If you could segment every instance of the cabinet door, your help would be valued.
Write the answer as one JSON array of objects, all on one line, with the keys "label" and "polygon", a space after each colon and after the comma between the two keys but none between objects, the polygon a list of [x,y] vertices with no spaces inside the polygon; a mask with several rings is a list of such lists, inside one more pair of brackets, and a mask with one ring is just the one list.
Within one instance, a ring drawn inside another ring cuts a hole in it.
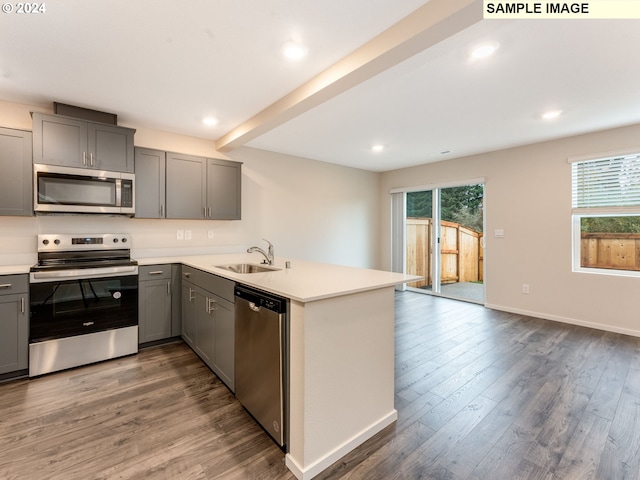
[{"label": "cabinet door", "polygon": [[170,338],[172,333],[171,326],[171,302],[170,279],[161,279],[157,280],[140,282],[139,287],[139,344]]},{"label": "cabinet door", "polygon": [[206,364],[212,367],[214,358],[214,347],[215,349],[214,338],[215,333],[214,326],[214,317],[212,309],[211,293],[196,287],[196,321],[195,348],[196,352]]},{"label": "cabinet door", "polygon": [[196,327],[196,297],[195,286],[188,282],[182,281],[182,336],[186,343],[195,349]]},{"label": "cabinet door", "polygon": [[116,126],[93,123],[88,123],[87,131],[88,133],[88,167],[100,170],[134,173],[134,130]]},{"label": "cabinet door", "polygon": [[87,132],[87,122],[71,118],[33,113],[33,163],[78,167],[86,167],[88,161]]},{"label": "cabinet door", "polygon": [[235,332],[235,321],[234,304],[219,297],[214,296],[215,304],[213,311],[214,319],[214,370],[219,377],[223,380],[232,391],[235,391]]},{"label": "cabinet door", "polygon": [[0,170],[1,174],[0,179],[0,215],[25,216],[33,216],[32,197],[33,186],[32,175],[32,133],[25,131],[0,128]]},{"label": "cabinet door", "polygon": [[241,163],[215,159],[207,159],[207,218],[225,220],[237,220],[241,219]]},{"label": "cabinet door", "polygon": [[182,292],[181,288],[182,276],[182,268],[180,264],[171,264],[171,283],[172,325],[172,330],[171,337],[179,337],[182,333]]},{"label": "cabinet door", "polygon": [[166,218],[177,218],[200,219],[205,218],[204,212],[206,200],[206,159],[200,157],[171,153],[167,153],[166,166]]},{"label": "cabinet door", "polygon": [[165,184],[166,172],[165,151],[140,148],[135,148],[135,171],[136,175],[135,194],[135,217],[140,218],[165,218]]},{"label": "cabinet door", "polygon": [[28,303],[26,294],[16,294],[12,295],[0,295],[0,374],[12,372],[28,368]]}]

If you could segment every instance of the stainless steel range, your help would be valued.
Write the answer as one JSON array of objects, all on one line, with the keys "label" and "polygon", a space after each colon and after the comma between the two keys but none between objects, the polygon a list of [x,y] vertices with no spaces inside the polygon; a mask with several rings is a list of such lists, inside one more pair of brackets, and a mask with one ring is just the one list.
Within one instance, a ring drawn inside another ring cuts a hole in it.
[{"label": "stainless steel range", "polygon": [[86,364],[136,353],[138,349],[138,263],[130,258],[131,237],[127,234],[52,235],[38,235],[38,264],[31,268],[30,283],[29,376],[35,376]]}]

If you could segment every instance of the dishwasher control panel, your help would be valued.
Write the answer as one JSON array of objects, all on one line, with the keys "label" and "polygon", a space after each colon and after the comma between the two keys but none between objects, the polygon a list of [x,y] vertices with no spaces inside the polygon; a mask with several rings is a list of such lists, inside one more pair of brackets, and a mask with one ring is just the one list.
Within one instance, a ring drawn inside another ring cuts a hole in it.
[{"label": "dishwasher control panel", "polygon": [[241,286],[236,285],[235,290],[235,295],[237,298],[241,298],[259,307],[265,308],[277,313],[285,313],[287,300],[269,293],[248,288],[240,285]]}]

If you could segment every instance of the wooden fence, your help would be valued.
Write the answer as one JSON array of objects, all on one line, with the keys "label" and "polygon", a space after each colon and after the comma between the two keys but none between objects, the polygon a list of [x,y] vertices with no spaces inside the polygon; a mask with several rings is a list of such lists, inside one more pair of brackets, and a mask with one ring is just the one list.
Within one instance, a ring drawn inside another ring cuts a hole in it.
[{"label": "wooden fence", "polygon": [[[441,221],[441,284],[460,282],[483,281],[483,260],[482,233],[476,232],[456,223],[445,221]],[[407,218],[406,227],[406,264],[407,273],[424,276],[426,280],[407,284],[418,288],[432,285],[432,278],[431,265],[433,260],[432,251],[432,218]]]},{"label": "wooden fence", "polygon": [[640,270],[640,234],[581,233],[581,266],[586,267],[625,270]]}]

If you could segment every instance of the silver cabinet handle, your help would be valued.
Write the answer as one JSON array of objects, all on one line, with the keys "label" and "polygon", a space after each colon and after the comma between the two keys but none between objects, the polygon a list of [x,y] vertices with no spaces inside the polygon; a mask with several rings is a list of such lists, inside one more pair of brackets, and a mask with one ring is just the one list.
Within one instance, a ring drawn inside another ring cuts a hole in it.
[{"label": "silver cabinet handle", "polygon": [[207,314],[211,314],[216,308],[215,306],[216,302],[214,299],[207,297],[206,300],[206,312]]},{"label": "silver cabinet handle", "polygon": [[171,296],[171,283],[169,280],[167,283],[167,295]]},{"label": "silver cabinet handle", "polygon": [[157,271],[152,271],[148,272],[148,275],[158,275],[163,274],[163,271],[161,270]]},{"label": "silver cabinet handle", "polygon": [[24,314],[25,312],[25,298],[23,297],[21,297],[21,313]]},{"label": "silver cabinet handle", "polygon": [[0,288],[11,288],[12,286],[12,284],[8,283],[10,284],[0,284]]},{"label": "silver cabinet handle", "polygon": [[94,156],[92,152],[90,155],[90,166],[94,167]]},{"label": "silver cabinet handle", "polygon": [[186,278],[190,278],[190,273],[183,273],[183,276]]},{"label": "silver cabinet handle", "polygon": [[163,217],[164,217],[165,213],[164,215],[164,206],[162,203],[160,206],[160,216]]},{"label": "silver cabinet handle", "polygon": [[208,207],[208,218],[211,218],[211,209],[212,208]]},{"label": "silver cabinet handle", "polygon": [[86,156],[86,152],[83,152],[82,157],[82,165],[85,166],[87,165]]},{"label": "silver cabinet handle", "polygon": [[189,288],[189,301],[193,301],[195,298],[196,297],[191,295],[194,293],[196,292],[193,289]]}]

